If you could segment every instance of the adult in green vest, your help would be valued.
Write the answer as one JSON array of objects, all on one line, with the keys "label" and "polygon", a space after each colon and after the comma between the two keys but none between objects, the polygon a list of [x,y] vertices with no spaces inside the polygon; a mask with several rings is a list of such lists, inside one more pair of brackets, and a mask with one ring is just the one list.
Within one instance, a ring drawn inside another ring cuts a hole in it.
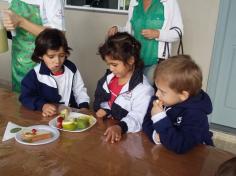
[{"label": "adult in green vest", "polygon": [[46,28],[56,28],[60,30],[65,31],[64,15],[64,11],[63,0],[9,0],[9,10],[4,10],[4,15],[3,22],[6,29],[12,33],[12,60],[11,64],[12,78],[12,89],[16,92],[20,92],[21,81],[28,71],[34,67],[36,63],[31,60],[31,56],[35,47],[34,41],[37,35]]},{"label": "adult in green vest", "polygon": [[172,27],[178,27],[183,34],[183,26],[182,19],[179,7],[177,0],[131,0],[130,3],[128,13],[128,20],[124,27],[116,26],[111,27],[108,31],[108,35],[113,35],[117,32],[126,31],[134,35],[134,37],[142,44],[141,51],[141,58],[143,59],[145,67],[144,68],[144,74],[147,76],[150,83],[153,83],[153,74],[157,63],[162,60],[168,57],[168,54],[164,53],[164,48],[165,42],[169,42],[169,48],[171,52],[171,42],[179,40],[179,34],[175,30],[171,30]]}]

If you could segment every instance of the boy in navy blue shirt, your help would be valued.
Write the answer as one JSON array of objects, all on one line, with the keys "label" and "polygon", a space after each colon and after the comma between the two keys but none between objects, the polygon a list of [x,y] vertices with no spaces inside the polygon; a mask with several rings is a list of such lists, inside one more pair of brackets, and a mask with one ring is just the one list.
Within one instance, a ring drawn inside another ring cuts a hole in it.
[{"label": "boy in navy blue shirt", "polygon": [[212,136],[212,132],[209,131],[209,125],[207,115],[212,112],[212,104],[208,95],[201,89],[202,85],[202,72],[196,63],[187,55],[181,55],[172,57],[164,61],[158,65],[155,71],[154,78],[157,88],[156,97],[153,97],[151,101],[142,126],[144,131],[154,143],[163,145],[167,148],[177,153],[184,153],[188,151],[198,144],[202,144],[213,145]]}]

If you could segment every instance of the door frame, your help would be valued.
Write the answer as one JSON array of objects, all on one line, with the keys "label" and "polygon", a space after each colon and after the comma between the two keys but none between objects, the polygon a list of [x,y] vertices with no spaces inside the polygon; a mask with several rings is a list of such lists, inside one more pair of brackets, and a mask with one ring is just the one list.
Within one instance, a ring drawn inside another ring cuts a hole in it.
[{"label": "door frame", "polygon": [[[210,96],[213,103],[214,105],[216,91],[216,87],[219,76],[218,77],[222,58],[223,50],[223,46],[225,37],[227,22],[228,24],[228,19],[230,4],[231,0],[220,0],[219,7],[217,23],[215,33],[215,35],[213,47],[211,60],[209,73],[207,85],[207,91]],[[212,116],[211,114],[209,117],[210,122],[211,122]]]}]

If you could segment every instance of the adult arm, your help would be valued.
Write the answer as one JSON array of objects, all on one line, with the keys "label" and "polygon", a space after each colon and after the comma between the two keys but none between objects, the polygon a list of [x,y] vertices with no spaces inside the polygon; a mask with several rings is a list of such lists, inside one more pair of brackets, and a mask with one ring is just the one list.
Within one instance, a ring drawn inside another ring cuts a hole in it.
[{"label": "adult arm", "polygon": [[179,40],[179,36],[177,32],[175,30],[171,30],[172,27],[178,27],[181,31],[183,35],[183,25],[181,13],[178,2],[177,0],[165,0],[167,1],[163,3],[166,10],[165,9],[165,14],[166,20],[164,21],[163,28],[159,30],[159,37],[157,38],[156,39],[160,41],[167,42],[173,42]]},{"label": "adult arm", "polygon": [[126,24],[127,25],[123,26],[114,25],[108,29],[108,36],[114,35],[115,33],[120,32],[125,32],[132,33],[131,25],[130,21],[132,17],[133,13],[134,6],[138,4],[139,3],[135,0],[131,0],[129,5],[128,14],[128,21],[127,19]]},{"label": "adult arm", "polygon": [[[179,35],[178,32],[181,33],[182,33],[183,36],[183,26],[181,14],[179,6],[177,0],[163,0],[164,9],[164,14],[165,18],[163,26],[161,29],[144,29],[142,30],[142,34],[145,38],[150,39],[156,39],[157,41],[168,42],[173,42],[179,40]],[[178,29],[172,29],[173,27],[177,27]],[[179,32],[175,31],[178,30],[178,31]]]},{"label": "adult arm", "polygon": [[64,12],[64,4],[62,0],[53,0],[47,1],[49,0],[44,0],[44,1],[40,7],[40,13],[42,20],[43,25],[38,25],[18,15],[12,11],[11,10],[7,10],[5,11],[6,15],[6,19],[4,19],[4,26],[5,26],[7,30],[13,30],[17,27],[18,27],[22,28],[36,36],[46,28],[48,27],[52,28],[56,28],[60,30],[65,31]]},{"label": "adult arm", "polygon": [[3,20],[5,28],[10,31],[13,30],[15,30],[16,27],[18,27],[22,28],[36,36],[37,35],[46,28],[46,27],[35,24],[24,18],[18,15],[14,12],[10,10],[5,10],[4,13],[4,20]]}]

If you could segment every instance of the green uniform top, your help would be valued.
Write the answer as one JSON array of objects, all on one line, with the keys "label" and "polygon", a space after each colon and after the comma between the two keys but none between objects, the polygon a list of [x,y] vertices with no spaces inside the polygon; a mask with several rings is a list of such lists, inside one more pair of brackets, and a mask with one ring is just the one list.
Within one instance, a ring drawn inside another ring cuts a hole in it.
[{"label": "green uniform top", "polygon": [[[12,68],[12,85],[13,91],[18,92],[20,92],[21,81],[23,78],[28,72],[28,71],[34,67],[36,63],[31,60],[31,56],[35,47],[34,43],[35,39],[35,36],[27,31],[21,28],[17,27],[16,30],[16,36],[13,37],[12,42],[12,64],[11,62]],[[39,6],[28,4],[20,0],[12,0],[11,3],[10,9],[20,16],[21,16],[33,23],[34,23],[38,25],[42,25],[42,19],[41,21]]]},{"label": "green uniform top", "polygon": [[148,39],[144,38],[141,32],[144,29],[161,29],[163,25],[164,21],[164,7],[160,0],[152,0],[152,2],[148,9],[145,12],[144,9],[143,4],[143,0],[139,0],[139,4],[134,8],[133,15],[131,21],[132,28],[134,32],[134,36],[141,44],[141,59],[143,59],[145,66],[149,66],[152,65],[157,64],[158,60],[158,41],[154,39]]}]

